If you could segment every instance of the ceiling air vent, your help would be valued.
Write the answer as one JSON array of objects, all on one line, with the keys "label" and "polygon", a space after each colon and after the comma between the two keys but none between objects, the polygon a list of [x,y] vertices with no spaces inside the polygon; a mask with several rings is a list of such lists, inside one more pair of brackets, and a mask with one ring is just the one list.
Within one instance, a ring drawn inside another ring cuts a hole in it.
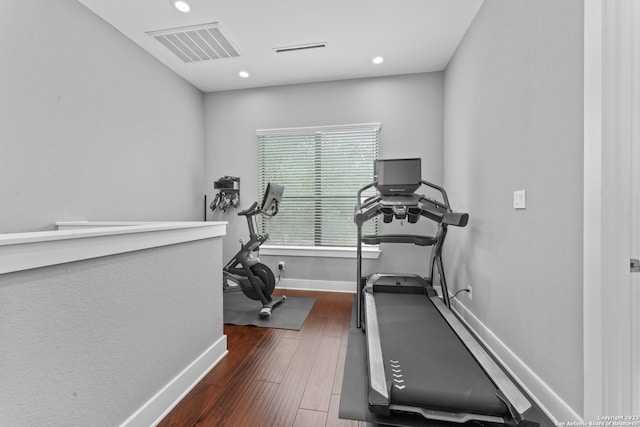
[{"label": "ceiling air vent", "polygon": [[273,49],[278,53],[292,52],[297,51],[313,49],[322,48],[328,47],[326,42],[318,42],[320,43],[315,43],[298,45],[282,47],[275,48]]},{"label": "ceiling air vent", "polygon": [[234,47],[226,36],[221,31],[218,23],[211,23],[202,25],[155,31],[145,33],[158,41],[186,63],[190,63],[222,59],[231,58],[240,56],[238,52]]}]

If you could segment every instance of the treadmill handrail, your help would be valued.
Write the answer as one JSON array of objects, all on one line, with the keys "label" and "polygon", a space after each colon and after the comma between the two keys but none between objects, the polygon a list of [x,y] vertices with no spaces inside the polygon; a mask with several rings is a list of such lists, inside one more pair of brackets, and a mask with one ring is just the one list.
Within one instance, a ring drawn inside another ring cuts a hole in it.
[{"label": "treadmill handrail", "polygon": [[467,225],[469,217],[468,213],[449,212],[443,216],[443,223],[450,225],[461,227],[465,227]]},{"label": "treadmill handrail", "polygon": [[[468,220],[468,214],[464,213],[458,214],[454,213],[450,205],[447,193],[443,187],[421,179],[420,184],[432,188],[441,194],[442,201],[414,193],[403,195],[384,196],[379,193],[362,201],[362,193],[368,189],[377,185],[377,180],[362,187],[358,190],[354,215],[354,222],[359,225],[363,224],[381,213],[380,207],[385,204],[385,200],[392,200],[391,205],[402,205],[403,198],[410,200],[412,204],[418,202],[424,209],[421,213],[421,215],[437,222],[444,222],[445,224],[465,227]],[[450,216],[447,214],[455,214]]]},{"label": "treadmill handrail", "polygon": [[444,202],[444,204],[435,200],[431,199],[426,199],[437,205],[445,209],[449,212],[451,212],[452,211],[450,205],[447,194],[443,187],[437,185],[424,180],[420,180],[420,183],[432,188],[440,192],[443,198]]},{"label": "treadmill handrail", "polygon": [[[437,185],[421,179],[420,183],[438,191],[442,196],[444,202],[440,202],[431,198],[424,198],[434,204],[444,209],[448,212],[452,212],[448,198],[447,194],[443,187]],[[377,180],[360,188],[357,193],[356,210],[359,210],[363,208],[361,201],[361,197],[362,193],[368,189],[377,185]],[[365,200],[366,205],[373,203],[372,202],[375,197]]]},{"label": "treadmill handrail", "polygon": [[375,181],[371,183],[366,185],[358,190],[357,194],[356,209],[358,209],[358,211],[361,207],[361,194],[368,189],[376,185],[377,183],[377,181]]}]

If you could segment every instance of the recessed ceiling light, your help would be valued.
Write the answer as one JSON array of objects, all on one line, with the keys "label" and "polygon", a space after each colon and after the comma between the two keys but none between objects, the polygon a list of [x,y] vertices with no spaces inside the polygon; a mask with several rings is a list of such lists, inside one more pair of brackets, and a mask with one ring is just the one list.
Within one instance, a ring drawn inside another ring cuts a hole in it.
[{"label": "recessed ceiling light", "polygon": [[242,70],[238,72],[238,75],[242,78],[247,78],[251,75],[247,72],[248,71]]},{"label": "recessed ceiling light", "polygon": [[377,56],[373,58],[372,62],[377,65],[382,63],[384,60],[384,58],[380,56]]},{"label": "recessed ceiling light", "polygon": [[190,6],[186,1],[182,0],[172,0],[172,3],[175,8],[181,12],[186,13],[190,12]]}]

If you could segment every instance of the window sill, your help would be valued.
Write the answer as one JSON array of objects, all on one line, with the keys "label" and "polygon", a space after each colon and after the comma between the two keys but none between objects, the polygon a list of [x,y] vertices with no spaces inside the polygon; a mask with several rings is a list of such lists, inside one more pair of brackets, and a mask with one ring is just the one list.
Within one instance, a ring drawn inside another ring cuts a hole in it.
[{"label": "window sill", "polygon": [[[320,247],[298,246],[275,246],[263,245],[260,249],[260,255],[269,256],[290,256],[313,257],[336,258],[351,258],[355,259],[357,254],[357,247]],[[377,245],[365,246],[362,249],[362,259],[378,259],[381,252]]]}]

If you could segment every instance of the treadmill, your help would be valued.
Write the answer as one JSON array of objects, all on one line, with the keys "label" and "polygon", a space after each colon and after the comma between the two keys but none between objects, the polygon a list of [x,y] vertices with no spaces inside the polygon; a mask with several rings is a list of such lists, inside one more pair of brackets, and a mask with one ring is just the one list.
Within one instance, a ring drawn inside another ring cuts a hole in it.
[{"label": "treadmill", "polygon": [[[368,368],[368,402],[371,413],[389,418],[389,424],[400,425],[393,422],[394,414],[410,414],[429,421],[459,424],[469,423],[491,425],[539,425],[523,419],[523,414],[531,408],[531,403],[478,342],[450,308],[449,297],[442,260],[442,248],[449,226],[463,227],[467,225],[469,214],[452,212],[445,189],[421,179],[421,158],[376,160],[374,166],[375,181],[359,189],[354,218],[357,228],[357,277],[358,281],[356,325],[365,331]],[[362,277],[362,244],[408,244],[431,248],[428,278],[413,274],[377,273]],[[380,215],[385,223],[401,219],[413,224],[423,217],[437,224],[437,233],[433,236],[406,234],[362,235],[363,223]],[[361,202],[363,192],[373,187],[377,190],[376,194]],[[437,197],[428,197],[415,192],[422,187]],[[440,295],[434,287],[436,268],[439,277]]]}]

